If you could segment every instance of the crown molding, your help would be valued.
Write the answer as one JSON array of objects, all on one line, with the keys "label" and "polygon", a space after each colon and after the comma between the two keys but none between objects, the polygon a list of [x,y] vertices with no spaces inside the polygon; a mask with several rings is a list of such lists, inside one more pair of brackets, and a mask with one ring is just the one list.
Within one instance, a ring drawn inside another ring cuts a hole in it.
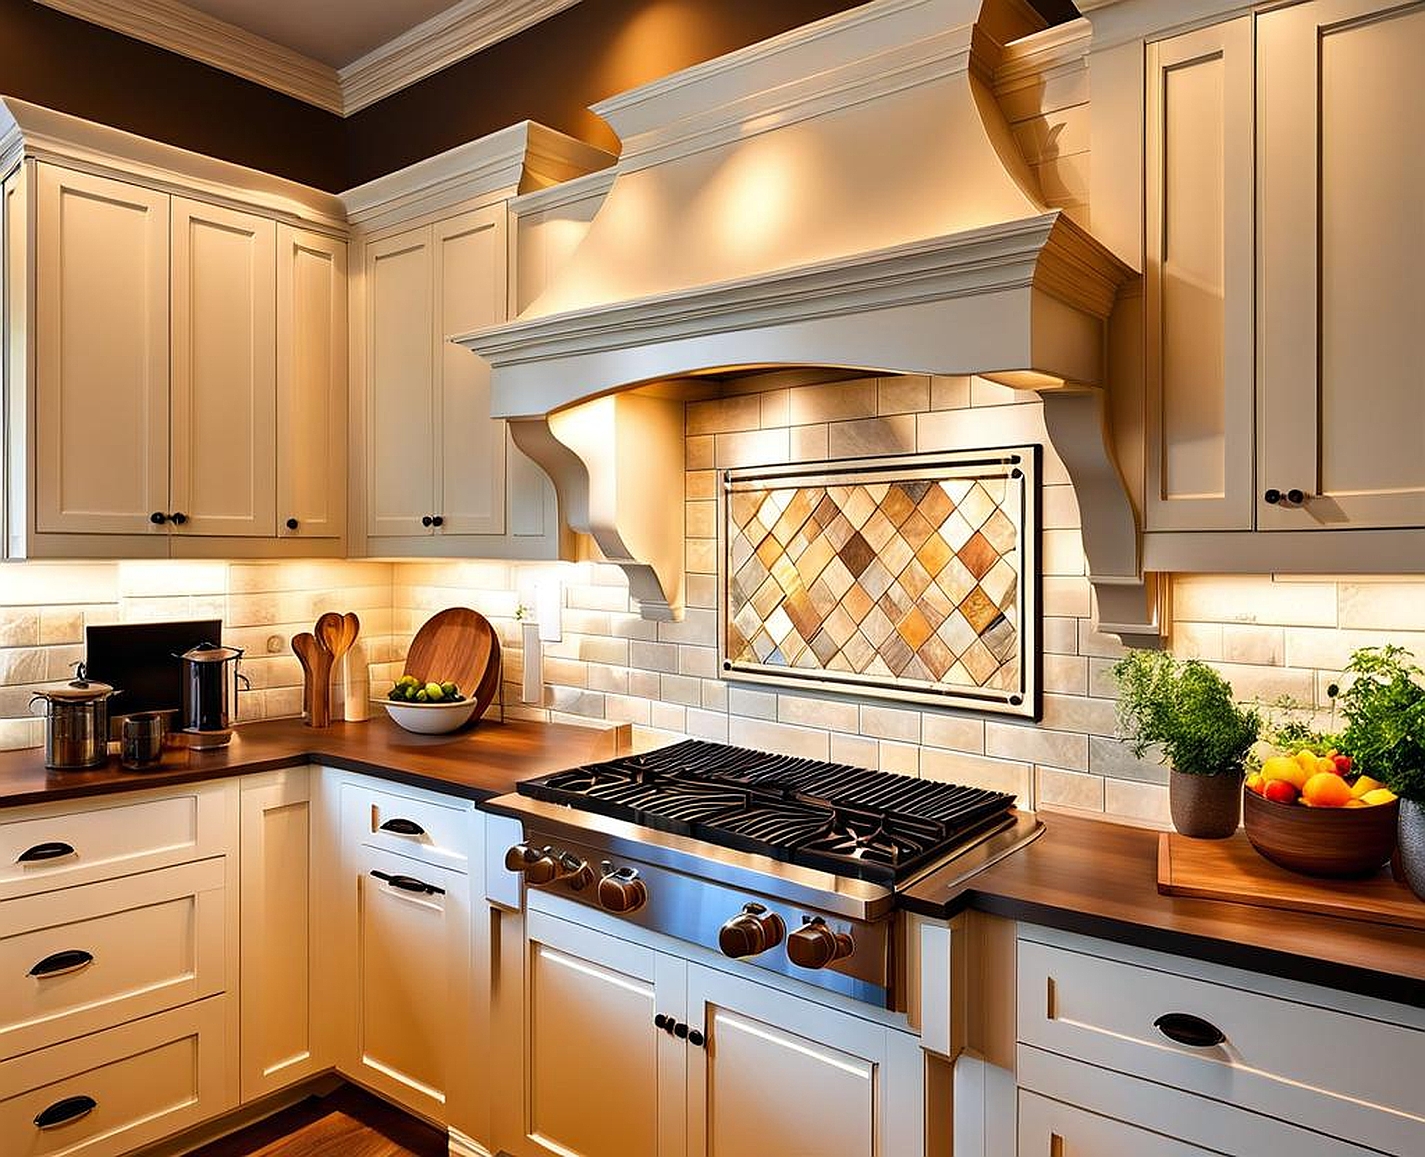
[{"label": "crown molding", "polygon": [[576,4],[579,0],[464,0],[410,29],[339,70],[176,0],[37,0],[54,9],[236,75],[345,117]]},{"label": "crown molding", "polygon": [[1041,83],[1044,77],[1062,69],[1082,67],[1093,45],[1093,27],[1086,18],[1080,18],[1050,27],[1006,45],[994,75],[994,86],[997,94]]},{"label": "crown molding", "polygon": [[342,116],[344,102],[337,69],[175,0],[38,0],[46,6],[222,70]]}]

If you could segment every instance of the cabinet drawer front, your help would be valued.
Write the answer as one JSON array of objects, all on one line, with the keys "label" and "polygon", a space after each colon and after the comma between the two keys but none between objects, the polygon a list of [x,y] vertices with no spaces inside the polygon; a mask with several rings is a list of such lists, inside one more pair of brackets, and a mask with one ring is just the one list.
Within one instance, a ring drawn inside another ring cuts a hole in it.
[{"label": "cabinet drawer front", "polygon": [[[0,1134],[8,1157],[106,1157],[132,1151],[227,1110],[235,1103],[225,1056],[223,997],[218,997],[0,1064]],[[45,1127],[36,1124],[36,1118],[58,1121]]]},{"label": "cabinet drawer front", "polygon": [[225,850],[228,785],[214,784],[160,797],[110,799],[85,806],[70,804],[28,809],[24,817],[0,822],[0,899],[79,884],[222,854]]},{"label": "cabinet drawer front", "polygon": [[1019,1094],[1018,1119],[1019,1134],[1018,1157],[1212,1157],[1209,1151],[1021,1090]]},{"label": "cabinet drawer front", "polygon": [[[1425,1111],[1418,1094],[1418,1075],[1425,1060],[1425,1032],[1386,1022],[1149,967],[1023,940],[1019,941],[1019,1040],[1043,1049],[1259,1111],[1394,1153],[1425,1153]],[[1219,1044],[1189,1043],[1204,1021],[1226,1038]],[[1173,1013],[1179,1016],[1156,1027],[1155,1022]]]},{"label": "cabinet drawer front", "polygon": [[452,803],[439,803],[424,795],[379,789],[362,784],[348,783],[342,786],[343,834],[368,846],[386,850],[455,871],[467,872],[471,825],[471,808]]},{"label": "cabinet drawer front", "polygon": [[13,1056],[224,991],[224,859],[217,859],[0,903],[0,968],[0,1058]]}]

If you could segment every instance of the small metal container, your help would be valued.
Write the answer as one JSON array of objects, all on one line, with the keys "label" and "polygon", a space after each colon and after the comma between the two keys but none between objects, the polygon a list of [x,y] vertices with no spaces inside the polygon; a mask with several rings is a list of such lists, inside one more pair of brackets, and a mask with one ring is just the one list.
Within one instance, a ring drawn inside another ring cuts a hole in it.
[{"label": "small metal container", "polygon": [[121,726],[121,765],[132,770],[143,770],[158,766],[161,760],[164,738],[166,729],[164,715],[158,712],[143,712],[124,717]]},{"label": "small metal container", "polygon": [[247,680],[237,672],[238,662],[244,653],[242,649],[201,643],[179,656],[182,661],[182,731],[189,736],[188,746],[195,750],[212,750],[228,744],[233,736],[231,722],[237,713],[238,679]]},{"label": "small metal container", "polygon": [[91,768],[104,764],[107,759],[108,724],[107,700],[116,693],[111,685],[85,679],[81,664],[74,680],[62,686],[35,691],[30,704],[38,700],[46,704],[45,766],[52,769],[65,770]]}]

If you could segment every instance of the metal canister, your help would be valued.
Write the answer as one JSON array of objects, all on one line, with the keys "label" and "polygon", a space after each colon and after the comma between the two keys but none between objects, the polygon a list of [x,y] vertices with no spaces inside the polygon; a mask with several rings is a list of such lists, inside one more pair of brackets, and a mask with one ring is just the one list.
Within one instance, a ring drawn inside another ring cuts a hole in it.
[{"label": "metal canister", "polygon": [[219,646],[209,643],[201,643],[179,656],[183,663],[182,682],[182,729],[189,737],[188,746],[195,750],[210,750],[226,745],[232,738],[232,721],[237,713],[238,680],[247,680],[237,672],[237,665],[244,652],[239,648]]},{"label": "metal canister", "polygon": [[80,769],[96,767],[106,762],[108,735],[108,699],[117,692],[108,684],[85,679],[82,664],[75,679],[64,685],[34,691],[31,704],[37,700],[45,702],[45,766],[52,769]]}]

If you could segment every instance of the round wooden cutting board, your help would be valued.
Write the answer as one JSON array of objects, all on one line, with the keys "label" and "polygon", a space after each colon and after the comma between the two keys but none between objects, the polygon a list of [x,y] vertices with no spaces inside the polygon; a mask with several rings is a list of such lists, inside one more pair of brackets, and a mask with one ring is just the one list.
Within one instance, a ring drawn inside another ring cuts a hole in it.
[{"label": "round wooden cutting board", "polygon": [[424,681],[456,682],[463,694],[476,700],[475,720],[480,719],[498,692],[501,678],[501,652],[498,637],[489,621],[473,609],[459,607],[440,611],[421,627],[412,641],[402,672]]}]

